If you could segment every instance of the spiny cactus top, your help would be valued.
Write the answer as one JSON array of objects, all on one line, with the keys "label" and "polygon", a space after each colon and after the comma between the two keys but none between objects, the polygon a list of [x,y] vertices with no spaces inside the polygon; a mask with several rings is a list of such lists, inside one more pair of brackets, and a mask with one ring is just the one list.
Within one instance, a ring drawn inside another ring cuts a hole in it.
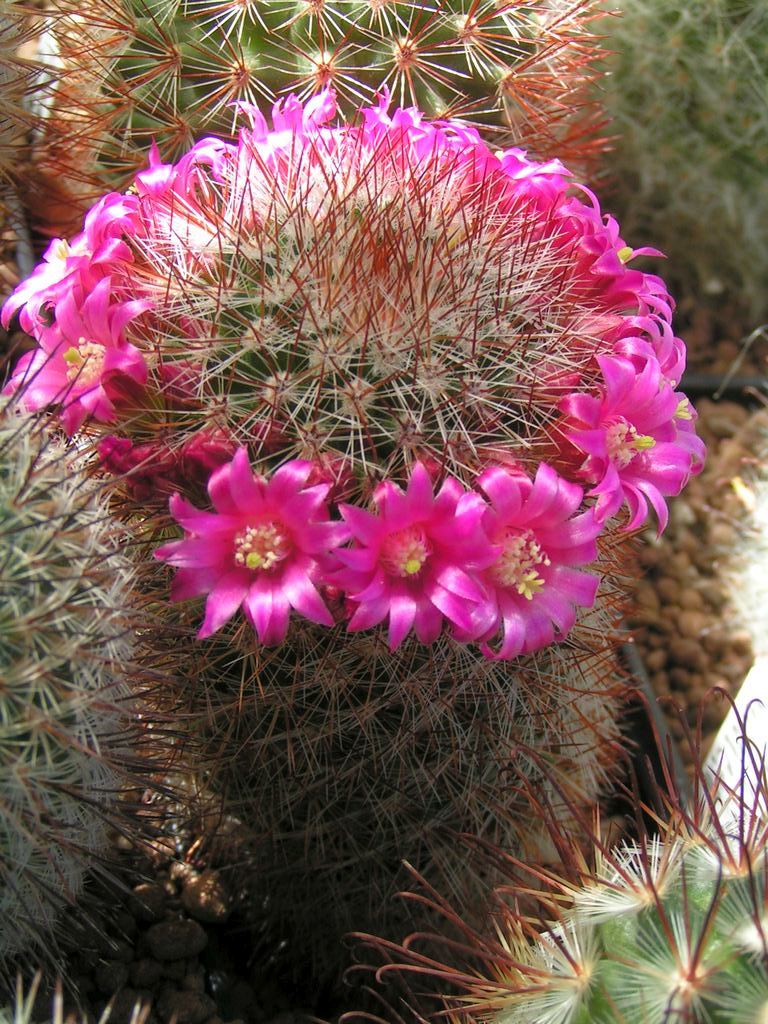
[{"label": "spiny cactus top", "polygon": [[16,311],[40,346],[22,359],[8,388],[23,386],[31,409],[58,403],[66,430],[88,429],[102,435],[102,458],[151,493],[206,484],[213,513],[175,497],[171,511],[186,533],[157,552],[178,568],[176,596],[209,595],[202,635],[215,631],[242,606],[263,643],[284,638],[290,611],[324,624],[345,618],[353,631],[387,620],[393,648],[412,629],[428,644],[445,628],[490,656],[512,657],[566,635],[580,607],[593,602],[598,578],[582,570],[596,559],[598,537],[625,506],[630,529],[642,525],[652,507],[663,529],[667,496],[677,493],[704,457],[688,401],[678,389],[685,351],[671,329],[672,301],[659,277],[630,268],[633,252],[589,191],[573,186],[559,161],[538,165],[517,148],[493,153],[467,125],[427,121],[415,107],[389,112],[386,94],[353,123],[334,123],[334,94],[326,91],[303,106],[296,98],[274,106],[272,129],[257,108],[245,107],[251,122],[235,143],[204,139],[174,166],[154,157],[127,194],[108,194],[88,213],[83,232],[69,244],[58,239],[4,307],[5,323]]},{"label": "spiny cactus top", "polygon": [[71,162],[66,143],[68,138],[86,166],[98,155],[102,177],[131,168],[154,137],[166,158],[175,159],[202,136],[233,131],[235,102],[270,102],[294,92],[303,100],[331,86],[345,115],[351,115],[386,86],[401,105],[414,103],[434,117],[463,116],[501,129],[505,106],[514,138],[547,157],[557,142],[573,156],[591,151],[596,115],[584,85],[596,76],[593,23],[601,6],[594,0],[431,0],[396,2],[333,0],[111,0],[54,0],[49,9],[55,50],[51,60],[64,70],[52,96],[58,116],[45,129],[51,141],[47,160],[78,182],[88,170]]}]

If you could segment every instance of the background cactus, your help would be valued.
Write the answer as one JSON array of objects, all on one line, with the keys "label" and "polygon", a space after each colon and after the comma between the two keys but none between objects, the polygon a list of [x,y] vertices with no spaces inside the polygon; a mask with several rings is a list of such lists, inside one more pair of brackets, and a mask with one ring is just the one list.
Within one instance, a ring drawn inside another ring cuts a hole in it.
[{"label": "background cactus", "polygon": [[[598,149],[599,109],[586,88],[597,74],[593,23],[601,5],[595,0],[508,0],[504,3],[432,0],[428,3],[325,2],[254,0],[211,3],[196,0],[102,0],[84,3],[58,0],[51,5],[52,43],[51,62],[59,76],[55,97],[56,117],[50,120],[37,150],[37,167],[51,193],[92,202],[108,183],[121,188],[145,161],[145,151],[154,139],[165,158],[176,159],[203,135],[232,134],[237,116],[235,101],[265,104],[294,92],[304,99],[331,85],[345,114],[350,114],[387,86],[396,102],[416,105],[433,116],[460,115],[499,131],[505,117],[511,129],[502,134],[541,158],[558,157],[577,167]],[[71,226],[43,195],[56,234]]]},{"label": "background cactus", "polygon": [[[766,953],[766,789],[763,763],[756,790],[725,787],[716,778],[708,788],[698,784],[692,810],[682,807],[674,794],[665,796],[672,806],[659,821],[659,832],[650,834],[641,827],[640,838],[610,849],[598,833],[588,863],[579,851],[573,851],[568,868],[558,875],[536,872],[500,851],[484,850],[497,863],[505,863],[511,883],[497,891],[495,909],[480,931],[468,926],[429,884],[415,891],[443,917],[443,937],[419,935],[400,948],[368,938],[389,963],[378,978],[415,976],[421,993],[429,976],[439,981],[442,992],[431,1005],[441,1007],[433,1013],[418,999],[407,1012],[391,1006],[391,1021],[449,1020],[455,1024],[662,1024],[674,1022],[728,1024],[764,1021],[768,1012],[768,957]],[[564,853],[571,841],[555,826]],[[344,1021],[372,1019],[349,1014]]]},{"label": "background cactus", "polygon": [[745,309],[754,322],[765,318],[768,308],[764,283],[768,273],[768,198],[765,187],[765,168],[768,157],[768,9],[760,0],[621,0],[619,17],[605,20],[605,46],[614,53],[609,65],[610,75],[600,93],[617,138],[605,165],[614,182],[613,205],[626,230],[653,238],[670,259],[666,273],[678,295],[700,303],[709,296]]},{"label": "background cactus", "polygon": [[[136,667],[134,630],[139,620],[133,586],[135,571],[121,528],[111,519],[99,485],[90,481],[76,458],[38,424],[14,411],[5,399],[0,422],[0,583],[3,595],[0,616],[0,880],[0,965],[5,971],[17,955],[56,958],[58,915],[81,897],[89,870],[110,875],[110,828],[118,827],[137,839],[157,828],[156,815],[132,816],[135,791],[161,787],[174,757],[174,748],[150,704],[141,700],[150,692],[147,674]],[[144,741],[146,731],[154,724],[151,745]]]}]

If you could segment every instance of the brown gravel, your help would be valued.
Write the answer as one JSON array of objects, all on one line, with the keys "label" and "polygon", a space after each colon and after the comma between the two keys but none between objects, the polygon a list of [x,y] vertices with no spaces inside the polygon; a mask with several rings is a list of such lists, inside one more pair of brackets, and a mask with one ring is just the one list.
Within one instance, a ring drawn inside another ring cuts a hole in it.
[{"label": "brown gravel", "polygon": [[703,753],[707,750],[730,706],[716,691],[735,696],[753,661],[752,638],[731,601],[725,579],[737,551],[742,525],[748,514],[745,492],[739,484],[755,459],[756,441],[766,429],[768,415],[762,407],[752,411],[742,403],[701,399],[697,404],[700,431],[709,447],[708,461],[702,474],[690,482],[683,495],[671,503],[669,528],[660,540],[648,530],[638,557],[647,573],[637,586],[637,609],[628,622],[636,631],[636,643],[656,694],[667,702],[670,728],[678,740],[684,761],[690,766],[691,751],[681,718],[694,730],[701,724]]}]

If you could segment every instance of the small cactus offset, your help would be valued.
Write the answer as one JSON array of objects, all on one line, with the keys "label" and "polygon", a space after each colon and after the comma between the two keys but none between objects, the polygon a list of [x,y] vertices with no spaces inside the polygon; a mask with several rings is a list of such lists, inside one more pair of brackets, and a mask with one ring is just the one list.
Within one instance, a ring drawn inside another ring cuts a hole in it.
[{"label": "small cactus offset", "polygon": [[119,811],[119,791],[129,786],[146,788],[170,766],[172,750],[159,727],[153,735],[152,754],[142,752],[140,727],[132,718],[130,673],[134,651],[135,601],[132,591],[135,566],[124,547],[124,536],[108,515],[106,501],[72,456],[37,423],[14,411],[5,399],[0,420],[0,678],[0,974],[18,957],[56,957],[57,921],[62,910],[73,906],[81,895],[88,871],[109,872],[110,825],[120,824],[138,838],[152,825],[147,817],[143,826]]},{"label": "small cactus offset", "polygon": [[[497,890],[494,911],[479,930],[467,924],[423,878],[416,892],[444,920],[444,935],[419,935],[401,947],[365,936],[360,937],[389,963],[377,977],[415,977],[423,994],[432,976],[440,992],[426,998],[437,1011],[410,993],[410,1011],[403,1017],[393,1002],[389,1019],[399,1022],[448,1020],[456,1024],[760,1024],[768,1019],[768,928],[766,921],[768,854],[768,808],[763,764],[756,790],[725,787],[718,780],[698,788],[692,811],[678,805],[652,836],[640,828],[640,838],[610,849],[596,834],[590,867],[578,850],[572,850],[569,869],[557,875],[538,872],[539,888],[530,886],[531,869],[498,851],[484,850],[493,862],[506,863],[511,884]],[[371,1020],[351,1013],[344,1021]],[[531,897],[538,898],[537,913],[531,914]],[[561,847],[569,842],[558,828]]]},{"label": "small cactus offset", "polygon": [[351,122],[335,121],[335,97],[328,91],[303,104],[294,97],[274,106],[272,127],[254,106],[236,143],[205,139],[172,166],[156,154],[126,194],[111,193],[94,206],[73,242],[54,241],[41,265],[4,306],[39,341],[10,379],[31,409],[56,409],[66,431],[96,444],[104,468],[135,501],[134,515],[169,509],[155,555],[173,570],[171,613],[199,628],[186,696],[235,813],[263,842],[258,864],[276,914],[303,922],[294,931],[315,958],[329,955],[339,934],[372,918],[404,859],[438,865],[463,901],[464,874],[449,833],[465,829],[518,849],[536,847],[538,831],[510,780],[513,765],[529,780],[556,779],[574,807],[592,803],[615,758],[615,713],[622,689],[612,650],[627,589],[622,573],[632,532],[654,514],[663,529],[667,502],[700,467],[703,453],[689,402],[678,389],[685,351],[671,329],[671,301],[660,278],[632,268],[633,252],[593,197],[572,189],[560,162],[536,163],[517,148],[494,154],[471,126],[430,122],[415,108],[389,110],[384,98]]},{"label": "small cactus offset", "polygon": [[79,196],[92,182],[92,200],[108,182],[120,188],[143,162],[144,150],[154,139],[166,159],[175,159],[205,135],[231,134],[238,117],[237,102],[269,103],[293,93],[306,100],[329,86],[335,89],[340,109],[348,116],[386,89],[401,106],[416,104],[432,117],[461,116],[497,132],[514,140],[542,159],[557,155],[575,165],[598,149],[599,109],[587,87],[598,74],[594,23],[600,13],[597,0],[504,0],[431,0],[427,3],[338,0],[237,0],[213,4],[203,0],[54,0],[50,14],[55,49],[50,58],[62,76],[56,88],[56,112],[38,149],[38,164],[54,188],[70,187]]},{"label": "small cactus offset", "polygon": [[616,186],[612,202],[627,229],[650,234],[669,257],[667,276],[680,294],[695,299],[725,297],[732,306],[744,306],[757,323],[768,314],[765,281],[768,276],[768,191],[764,185],[768,154],[768,8],[762,0],[620,0],[620,17],[605,19],[605,45],[611,53],[610,74],[600,92],[617,139],[605,165]]}]

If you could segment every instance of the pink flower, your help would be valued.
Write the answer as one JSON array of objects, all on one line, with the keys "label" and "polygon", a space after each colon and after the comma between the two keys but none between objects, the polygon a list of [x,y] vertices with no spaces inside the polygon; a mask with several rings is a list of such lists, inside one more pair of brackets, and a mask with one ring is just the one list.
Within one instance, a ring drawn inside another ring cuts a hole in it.
[{"label": "pink flower", "polygon": [[[555,470],[542,462],[532,483],[526,475],[499,467],[490,468],[479,477],[478,484],[492,502],[483,519],[483,527],[496,552],[493,562],[479,575],[487,597],[474,611],[473,637],[483,639],[482,651],[488,658],[505,659],[537,650],[566,635],[575,623],[576,606],[588,607],[593,604],[599,581],[597,577],[573,567],[593,562],[597,556],[596,538],[603,528],[592,510],[573,515],[581,508],[583,489],[558,476]],[[499,630],[503,631],[501,647],[494,653],[487,643]]]},{"label": "pink flower", "polygon": [[703,446],[695,437],[685,415],[690,406],[663,378],[658,360],[647,355],[639,372],[635,364],[625,357],[602,355],[597,358],[605,383],[599,395],[573,394],[561,401],[561,410],[566,414],[565,435],[587,457],[581,469],[582,477],[597,485],[588,493],[598,498],[596,510],[601,522],[616,513],[625,500],[631,513],[627,529],[637,528],[646,520],[649,503],[657,514],[660,532],[665,528],[668,516],[664,497],[678,494],[703,457]]},{"label": "pink flower", "polygon": [[22,281],[2,307],[2,324],[7,328],[13,315],[21,308],[20,325],[25,331],[38,337],[46,322],[45,311],[49,307],[55,309],[61,299],[72,295],[78,304],[82,303],[98,281],[133,261],[133,253],[124,238],[140,233],[137,197],[110,193],[101,199],[86,215],[83,231],[69,243],[62,239],[54,239],[44,253],[43,260],[26,280]]},{"label": "pink flower", "polygon": [[356,543],[352,548],[336,551],[336,558],[346,566],[331,577],[331,582],[343,589],[356,607],[347,627],[352,631],[371,628],[389,617],[389,646],[395,650],[412,628],[421,642],[430,644],[439,636],[444,618],[463,630],[472,629],[471,607],[485,595],[472,574],[492,563],[495,553],[480,526],[486,504],[479,495],[467,492],[455,478],[446,479],[435,497],[429,475],[422,464],[416,463],[405,493],[388,480],[380,485],[373,496],[379,512],[378,516],[350,505],[341,505],[341,511]]},{"label": "pink flower", "polygon": [[598,297],[606,307],[619,311],[626,310],[644,315],[653,311],[670,319],[674,305],[661,278],[626,266],[633,258],[643,255],[663,258],[663,253],[651,247],[631,248],[620,235],[617,221],[609,215],[603,215],[597,197],[586,187],[580,185],[580,191],[587,197],[587,203],[574,196],[565,197],[557,212],[560,232],[564,241],[574,247],[569,257],[581,275],[581,289],[583,294]]},{"label": "pink flower", "polygon": [[22,356],[5,390],[6,394],[22,390],[24,405],[32,411],[55,403],[62,405],[62,423],[69,434],[75,432],[88,417],[107,423],[115,418],[114,402],[105,386],[110,375],[124,375],[142,386],[147,378],[147,368],[141,353],[123,339],[123,329],[128,322],[147,309],[149,303],[139,300],[110,305],[111,281],[107,276],[97,284],[79,309],[72,292],[65,294],[58,303],[55,325],[41,330],[41,347]]},{"label": "pink flower", "polygon": [[202,639],[218,631],[242,606],[261,643],[277,645],[286,637],[291,608],[312,621],[329,627],[334,622],[316,587],[329,552],[349,537],[344,524],[329,522],[325,501],[328,485],[305,487],[314,466],[309,461],[295,460],[285,463],[268,479],[252,473],[246,448],[239,448],[231,461],[211,474],[207,489],[216,512],[200,511],[176,493],[170,499],[170,512],[188,534],[159,548],[154,555],[178,569],[170,596],[177,601],[207,593],[205,618],[198,634]]}]

